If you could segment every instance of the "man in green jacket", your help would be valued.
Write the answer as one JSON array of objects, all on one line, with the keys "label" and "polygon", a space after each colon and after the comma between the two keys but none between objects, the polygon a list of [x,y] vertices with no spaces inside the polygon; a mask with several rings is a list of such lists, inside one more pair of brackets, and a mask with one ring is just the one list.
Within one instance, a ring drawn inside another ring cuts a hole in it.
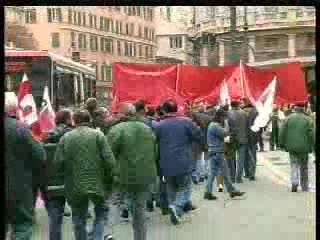
[{"label": "man in green jacket", "polygon": [[105,216],[105,201],[113,183],[113,178],[117,173],[114,157],[108,142],[107,138],[101,131],[93,129],[89,127],[90,120],[90,116],[87,110],[81,110],[74,113],[73,118],[76,128],[63,136],[58,144],[55,161],[58,167],[60,162],[63,166],[65,189],[65,196],[72,209],[72,219],[74,226],[75,240],[87,239],[86,221],[89,201],[93,202],[95,214],[94,228],[93,231],[95,240],[102,240],[104,236]]},{"label": "man in green jacket", "polygon": [[146,240],[147,233],[146,224],[146,216],[144,211],[145,203],[150,193],[150,186],[155,182],[157,174],[156,170],[157,154],[156,138],[151,128],[146,125],[143,121],[135,116],[135,107],[131,104],[124,104],[120,110],[121,114],[125,114],[126,119],[112,127],[108,135],[108,138],[120,170],[119,186],[121,191],[125,192],[129,201],[129,210],[132,212],[133,220],[134,240]]},{"label": "man in green jacket", "polygon": [[283,124],[283,125],[280,131],[280,145],[285,151],[289,152],[290,158],[291,174],[292,192],[296,192],[299,184],[299,180],[298,178],[300,169],[300,182],[302,191],[308,191],[308,153],[312,152],[314,145],[314,130],[311,122],[308,118],[304,113],[304,103],[297,103],[296,105],[295,112],[290,115]]}]

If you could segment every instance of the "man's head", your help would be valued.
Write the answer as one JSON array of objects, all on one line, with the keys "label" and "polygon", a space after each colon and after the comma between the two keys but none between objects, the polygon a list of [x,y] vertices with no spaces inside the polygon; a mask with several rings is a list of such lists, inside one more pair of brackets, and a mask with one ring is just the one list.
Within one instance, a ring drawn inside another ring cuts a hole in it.
[{"label": "man's head", "polygon": [[97,102],[96,98],[88,98],[86,102],[86,109],[89,111],[94,111],[97,107]]},{"label": "man's head", "polygon": [[63,109],[63,110],[57,112],[56,114],[55,121],[56,125],[63,124],[65,124],[71,126],[72,122],[72,113],[71,111],[67,109]]},{"label": "man's head", "polygon": [[148,106],[146,115],[150,117],[154,117],[155,115],[155,109],[153,107],[149,107]]},{"label": "man's head", "polygon": [[168,100],[164,102],[162,106],[162,110],[166,113],[176,113],[178,111],[178,107],[176,102],[173,100]]},{"label": "man's head", "polygon": [[145,102],[144,100],[140,100],[138,101],[134,104],[135,108],[137,114],[142,115],[144,115],[146,112],[146,107]]},{"label": "man's head", "polygon": [[86,123],[90,123],[91,117],[90,119],[90,115],[88,111],[89,110],[82,109],[84,110],[79,110],[74,113],[73,116],[73,120],[75,125],[78,126],[81,124]]},{"label": "man's head", "polygon": [[238,108],[240,104],[240,101],[238,100],[232,100],[231,103],[231,107],[234,108]]},{"label": "man's head", "polygon": [[214,118],[215,121],[221,123],[223,123],[225,119],[226,115],[226,112],[222,109],[224,108],[219,108],[216,112]]},{"label": "man's head", "polygon": [[118,114],[120,117],[127,116],[134,116],[136,114],[136,110],[134,105],[130,103],[124,103],[120,105]]}]

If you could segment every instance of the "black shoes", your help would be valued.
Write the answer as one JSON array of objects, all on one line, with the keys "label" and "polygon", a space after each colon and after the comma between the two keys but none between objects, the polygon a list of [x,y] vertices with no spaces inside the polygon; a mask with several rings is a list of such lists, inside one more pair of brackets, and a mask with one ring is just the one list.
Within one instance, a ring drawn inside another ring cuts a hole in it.
[{"label": "black shoes", "polygon": [[200,184],[201,183],[205,181],[205,178],[204,177],[200,177],[199,180]]},{"label": "black shoes", "polygon": [[225,190],[221,187],[219,187],[218,192],[223,192]]},{"label": "black shoes", "polygon": [[212,194],[213,193],[205,192],[204,197],[204,199],[209,200],[217,200],[217,197]]},{"label": "black shoes", "polygon": [[188,203],[184,206],[183,210],[185,213],[196,210],[198,208],[190,203]]},{"label": "black shoes", "polygon": [[104,240],[114,240],[113,236],[111,235],[106,235],[104,238]]},{"label": "black shoes", "polygon": [[172,223],[172,224],[177,225],[180,223],[180,218],[177,213],[175,209],[171,207],[169,207],[170,219]]},{"label": "black shoes", "polygon": [[71,213],[67,211],[65,212],[64,213],[65,218],[66,217],[70,217],[71,215]]},{"label": "black shoes", "polygon": [[249,180],[251,181],[255,181],[256,180],[255,177],[250,177]]},{"label": "black shoes", "polygon": [[231,198],[240,197],[244,195],[246,193],[244,192],[231,192],[230,195]]},{"label": "black shoes", "polygon": [[291,192],[297,192],[298,188],[298,185],[294,184],[292,184],[292,188]]},{"label": "black shoes", "polygon": [[154,210],[154,206],[153,201],[147,200],[146,203],[146,208],[148,212],[153,212]]},{"label": "black shoes", "polygon": [[129,218],[129,213],[128,209],[124,209],[121,214],[121,217],[127,219]]}]

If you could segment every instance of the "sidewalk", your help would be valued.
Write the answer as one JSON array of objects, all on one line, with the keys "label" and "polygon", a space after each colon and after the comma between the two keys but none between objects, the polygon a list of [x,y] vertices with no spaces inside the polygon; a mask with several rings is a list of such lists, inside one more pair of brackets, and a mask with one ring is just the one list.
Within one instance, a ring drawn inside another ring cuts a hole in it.
[{"label": "sidewalk", "polygon": [[[282,151],[268,151],[264,152],[258,152],[258,165],[261,164],[265,165],[275,176],[274,181],[281,185],[285,185],[291,188],[290,177],[290,170],[289,153]],[[315,177],[316,173],[315,162],[314,164],[315,157],[313,154],[309,154],[309,192],[316,192],[316,181]],[[269,145],[267,141],[265,141],[265,150],[269,149]]]}]

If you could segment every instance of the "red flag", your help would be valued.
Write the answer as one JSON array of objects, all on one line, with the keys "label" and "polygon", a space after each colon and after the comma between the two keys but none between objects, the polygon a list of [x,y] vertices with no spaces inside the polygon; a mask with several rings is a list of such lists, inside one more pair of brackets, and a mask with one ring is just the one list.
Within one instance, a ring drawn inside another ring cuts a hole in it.
[{"label": "red flag", "polygon": [[21,83],[19,88],[18,99],[18,116],[19,120],[25,123],[30,126],[32,124],[37,121],[37,114],[36,105],[33,98],[32,93],[32,85],[28,78],[25,72]]},{"label": "red flag", "polygon": [[45,85],[42,103],[42,110],[40,111],[39,118],[40,128],[42,133],[47,133],[51,131],[56,127],[55,122],[55,112],[54,112],[50,102],[48,87],[46,86]]}]

